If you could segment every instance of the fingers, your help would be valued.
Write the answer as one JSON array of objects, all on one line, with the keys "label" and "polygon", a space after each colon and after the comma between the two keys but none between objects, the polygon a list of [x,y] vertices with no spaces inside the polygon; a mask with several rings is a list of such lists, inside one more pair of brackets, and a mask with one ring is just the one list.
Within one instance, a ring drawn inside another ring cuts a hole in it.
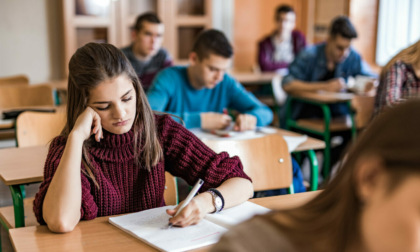
[{"label": "fingers", "polygon": [[103,138],[103,133],[102,129],[101,120],[99,116],[96,112],[93,111],[93,115],[92,124],[93,128],[91,134],[95,134],[95,139],[98,143],[99,142],[101,141],[99,140]]},{"label": "fingers", "polygon": [[255,116],[247,114],[240,114],[236,119],[234,130],[238,131],[242,131],[251,130],[255,129],[256,127],[257,120]]},{"label": "fingers", "polygon": [[[194,200],[192,200],[179,214],[174,217],[170,218],[169,221],[172,225],[182,227],[184,227],[197,224],[204,216],[201,212],[199,208]],[[174,216],[176,212],[177,208],[174,209],[165,211],[169,214],[169,215]]]},{"label": "fingers", "polygon": [[229,115],[219,113],[209,112],[205,112],[207,113],[202,113],[200,114],[201,120],[201,126],[203,129],[210,130],[217,130],[226,128],[230,124],[232,119]]}]

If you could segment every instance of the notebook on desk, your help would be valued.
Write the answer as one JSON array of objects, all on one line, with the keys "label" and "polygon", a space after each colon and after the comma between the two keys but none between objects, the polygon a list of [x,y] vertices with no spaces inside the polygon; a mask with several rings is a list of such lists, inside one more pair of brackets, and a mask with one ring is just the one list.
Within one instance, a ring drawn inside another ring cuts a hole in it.
[{"label": "notebook on desk", "polygon": [[216,214],[208,214],[199,224],[183,228],[175,227],[167,229],[169,216],[166,213],[166,209],[172,209],[176,206],[168,206],[151,209],[121,216],[108,218],[110,223],[150,245],[162,251],[182,251],[189,250],[213,244],[217,242],[222,234],[230,227],[239,223],[257,214],[263,214],[271,211],[266,208],[250,202],[246,202],[235,207],[228,209]]}]

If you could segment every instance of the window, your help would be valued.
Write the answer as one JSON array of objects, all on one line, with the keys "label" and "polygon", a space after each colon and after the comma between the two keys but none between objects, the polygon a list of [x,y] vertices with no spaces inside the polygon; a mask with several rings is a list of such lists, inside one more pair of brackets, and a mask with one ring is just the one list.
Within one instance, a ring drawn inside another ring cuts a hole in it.
[{"label": "window", "polygon": [[380,0],[379,4],[378,27],[376,61],[378,65],[384,65],[396,54],[402,49],[407,47],[420,39],[420,15],[417,14],[420,12],[420,1],[416,0]]}]

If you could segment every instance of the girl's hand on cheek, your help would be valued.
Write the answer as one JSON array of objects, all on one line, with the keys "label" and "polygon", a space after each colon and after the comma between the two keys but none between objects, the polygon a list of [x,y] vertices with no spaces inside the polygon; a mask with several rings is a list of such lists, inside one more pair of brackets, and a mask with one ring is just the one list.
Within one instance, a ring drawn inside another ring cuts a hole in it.
[{"label": "girl's hand on cheek", "polygon": [[95,134],[95,138],[98,143],[102,137],[103,139],[103,133],[101,123],[101,119],[97,112],[94,111],[91,107],[87,107],[79,116],[76,121],[72,131],[71,133],[75,134],[79,136],[84,140],[88,139],[92,134]]}]

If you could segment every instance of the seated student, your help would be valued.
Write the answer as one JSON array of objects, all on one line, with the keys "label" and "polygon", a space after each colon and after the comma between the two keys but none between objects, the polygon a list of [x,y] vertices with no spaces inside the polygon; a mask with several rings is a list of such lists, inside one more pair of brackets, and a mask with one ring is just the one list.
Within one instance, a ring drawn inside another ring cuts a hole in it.
[{"label": "seated student", "polygon": [[305,48],[306,44],[305,36],[299,30],[294,30],[296,21],[296,15],[293,8],[288,5],[281,5],[276,9],[275,18],[277,29],[258,43],[258,61],[261,71],[275,71],[279,69],[287,69],[288,66],[294,59],[301,50]]},{"label": "seated student", "polygon": [[[226,153],[216,155],[194,135],[167,115],[153,115],[139,80],[128,60],[120,50],[109,44],[90,43],[78,49],[71,59],[69,65],[68,101],[67,108],[67,122],[61,134],[52,141],[45,165],[44,179],[34,200],[34,211],[38,221],[42,224],[46,223],[52,232],[70,232],[81,219],[86,220],[101,216],[115,215],[164,206],[165,171],[183,178],[192,185],[200,178],[205,181],[200,193],[175,217],[168,219],[170,223],[179,226],[186,226],[198,223],[205,215],[223,207],[212,203],[219,197],[226,208],[242,203],[252,196],[252,185],[249,178],[243,171],[241,163],[237,157],[230,158]],[[220,192],[221,196],[216,196],[208,191],[211,187]],[[167,211],[169,215],[174,215],[177,209]]]},{"label": "seated student", "polygon": [[[223,112],[227,109],[237,110],[240,114],[236,117],[234,130],[241,131],[254,129],[258,126],[265,126],[271,123],[273,117],[272,112],[267,106],[263,104],[253,95],[245,90],[242,85],[225,72],[230,67],[233,49],[223,32],[212,29],[202,32],[195,42],[192,51],[189,56],[190,66],[177,66],[168,68],[160,72],[156,77],[147,95],[150,105],[153,110],[174,114],[182,118],[187,128],[200,128],[209,130],[226,128],[231,122],[231,117]],[[303,179],[298,164],[294,161],[293,167],[295,192],[304,192]]]},{"label": "seated student", "polygon": [[147,90],[151,84],[154,77],[161,70],[172,65],[172,59],[168,52],[162,47],[163,36],[164,32],[164,26],[158,17],[153,13],[145,13],[138,16],[134,27],[133,38],[133,44],[121,49],[132,65],[140,80],[144,90]]},{"label": "seated student", "polygon": [[400,52],[389,61],[382,69],[380,77],[380,83],[378,87],[375,102],[375,114],[377,114],[387,107],[391,107],[407,99],[411,98],[420,97],[420,40]]},{"label": "seated student", "polygon": [[[289,67],[289,74],[283,78],[282,84],[285,91],[289,93],[304,92],[315,92],[319,90],[338,92],[346,88],[346,81],[348,77],[360,75],[374,76],[367,65],[356,51],[350,47],[353,39],[357,37],[357,33],[354,27],[348,18],[344,16],[339,16],[333,20],[330,26],[329,35],[326,42],[309,47],[303,50],[295,59]],[[316,111],[313,106],[300,104],[293,108],[293,118],[322,117],[321,111]],[[332,116],[337,116],[344,115],[348,113],[346,104],[335,104],[330,106],[332,114]]]},{"label": "seated student", "polygon": [[420,245],[420,194],[420,134],[416,134],[420,126],[420,117],[414,115],[420,111],[420,101],[411,101],[386,111],[377,117],[366,130],[351,149],[343,165],[337,175],[324,191],[303,206],[292,209],[272,212],[266,215],[257,216],[235,227],[224,235],[212,251],[286,251],[291,252],[306,251],[317,252],[358,251],[378,252],[389,251],[419,251]]},{"label": "seated student", "polygon": [[[333,20],[330,26],[329,35],[326,42],[306,48],[294,60],[289,67],[289,74],[283,78],[282,84],[285,91],[290,94],[301,92],[315,92],[320,90],[338,92],[346,88],[346,80],[351,76],[363,75],[374,76],[367,65],[356,51],[350,47],[353,39],[357,37],[357,33],[354,27],[348,18],[344,16],[339,16]],[[306,103],[295,102],[291,112],[294,119],[307,118],[323,118],[323,114],[321,108],[315,105],[310,105]],[[351,138],[350,134],[346,132],[340,134],[343,139],[342,144],[332,149],[331,162],[332,165],[336,163],[342,151]],[[329,105],[332,117],[338,117],[348,115],[349,113],[347,104],[343,103],[338,103]]]},{"label": "seated student", "polygon": [[271,123],[273,116],[272,111],[249,92],[231,76],[225,73],[230,66],[233,53],[232,47],[223,33],[217,30],[212,29],[202,32],[194,43],[192,51],[189,56],[190,66],[177,66],[168,68],[160,72],[156,77],[147,95],[152,110],[167,112],[178,116],[182,118],[187,128],[220,129],[227,127],[231,122],[231,117],[223,112],[227,109],[234,109],[240,113],[235,120],[235,129],[241,131],[254,129],[258,126],[265,126]]}]

